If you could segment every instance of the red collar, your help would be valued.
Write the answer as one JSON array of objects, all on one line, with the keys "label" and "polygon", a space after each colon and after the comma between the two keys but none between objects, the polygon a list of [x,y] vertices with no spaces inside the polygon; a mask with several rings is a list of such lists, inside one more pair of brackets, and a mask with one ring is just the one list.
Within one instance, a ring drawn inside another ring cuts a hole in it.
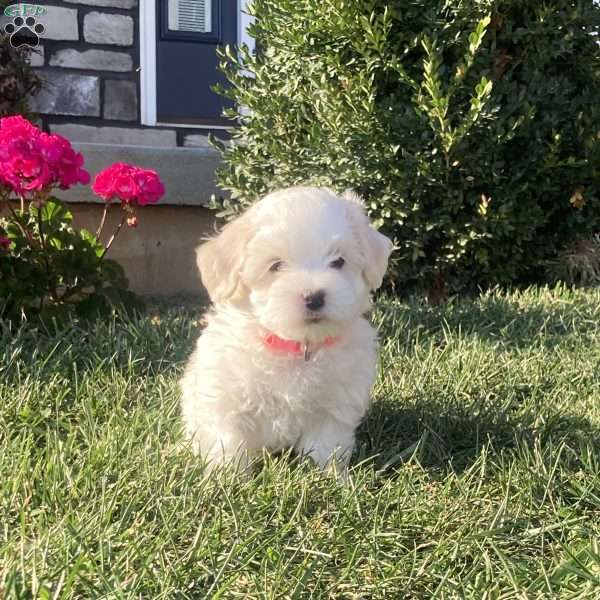
[{"label": "red collar", "polygon": [[314,343],[310,343],[284,339],[271,332],[264,332],[262,335],[263,342],[267,348],[277,352],[299,355],[304,355],[305,360],[309,360],[312,353],[321,348],[332,346],[340,340],[340,337],[326,336],[322,342]]}]

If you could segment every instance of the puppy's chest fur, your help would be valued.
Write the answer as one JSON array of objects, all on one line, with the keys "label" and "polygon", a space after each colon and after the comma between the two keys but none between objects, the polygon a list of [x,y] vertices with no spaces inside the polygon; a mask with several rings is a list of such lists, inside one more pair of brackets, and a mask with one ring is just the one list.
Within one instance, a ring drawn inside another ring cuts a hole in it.
[{"label": "puppy's chest fur", "polygon": [[359,322],[334,346],[321,348],[313,352],[308,360],[301,354],[289,354],[266,347],[252,324],[239,329],[237,339],[232,339],[230,326],[225,338],[217,319],[209,323],[199,342],[187,375],[197,377],[194,387],[205,397],[198,402],[212,404],[212,417],[228,420],[243,432],[248,440],[254,440],[256,445],[277,449],[292,445],[307,431],[329,417],[353,427],[357,426],[365,412],[369,401],[369,392],[374,378],[376,357],[374,333],[366,321]]},{"label": "puppy's chest fur", "polygon": [[239,415],[249,430],[258,430],[265,439],[267,445],[273,448],[277,448],[292,444],[315,419],[321,419],[330,412],[336,412],[336,400],[340,395],[340,390],[335,390],[336,380],[331,371],[331,364],[326,360],[334,353],[329,349],[319,351],[306,362],[302,356],[274,356],[268,349],[255,356],[255,366],[261,377],[243,383],[243,402],[240,406]]}]

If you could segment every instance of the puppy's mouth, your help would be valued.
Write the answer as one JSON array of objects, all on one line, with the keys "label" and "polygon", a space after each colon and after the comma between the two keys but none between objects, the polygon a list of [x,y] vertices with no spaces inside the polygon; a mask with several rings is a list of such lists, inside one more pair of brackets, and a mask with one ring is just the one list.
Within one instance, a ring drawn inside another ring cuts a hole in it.
[{"label": "puppy's mouth", "polygon": [[305,322],[311,324],[317,323],[321,322],[324,318],[322,314],[312,312],[308,312],[305,316]]}]

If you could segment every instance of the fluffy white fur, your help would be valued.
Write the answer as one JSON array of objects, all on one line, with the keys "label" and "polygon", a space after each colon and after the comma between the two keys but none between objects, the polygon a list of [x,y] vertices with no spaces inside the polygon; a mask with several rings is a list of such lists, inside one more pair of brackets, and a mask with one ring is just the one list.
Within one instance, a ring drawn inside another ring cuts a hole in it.
[{"label": "fluffy white fur", "polygon": [[[339,468],[347,466],[354,444],[355,430],[367,410],[376,369],[376,334],[363,315],[370,305],[370,292],[381,285],[392,244],[369,224],[359,199],[351,194],[341,198],[326,188],[294,187],[269,194],[198,249],[198,262],[203,282],[214,304],[181,382],[183,423],[194,450],[213,464],[234,458],[245,461],[263,448],[275,450],[291,447],[310,456],[324,469],[333,458]],[[307,346],[307,355],[277,350],[265,344],[264,335],[271,332],[283,339],[300,341]],[[318,291],[324,293],[324,306],[313,312],[306,307],[305,297]],[[329,335],[337,340],[330,346],[322,344]]]}]

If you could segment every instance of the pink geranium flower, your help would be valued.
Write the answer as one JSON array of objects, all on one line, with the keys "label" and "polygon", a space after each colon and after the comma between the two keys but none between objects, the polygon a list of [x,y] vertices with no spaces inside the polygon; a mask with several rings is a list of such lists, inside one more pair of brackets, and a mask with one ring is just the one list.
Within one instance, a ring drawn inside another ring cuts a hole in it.
[{"label": "pink geranium flower", "polygon": [[82,154],[74,151],[69,141],[65,138],[57,134],[50,135],[42,133],[39,140],[39,145],[43,157],[48,165],[50,170],[53,174],[55,181],[62,189],[66,189],[76,184],[88,184],[90,180],[90,174],[82,168],[84,160]]},{"label": "pink geranium flower", "polygon": [[9,248],[11,243],[10,239],[2,235],[0,235],[0,248],[5,249],[5,250]]},{"label": "pink geranium flower", "polygon": [[83,169],[83,155],[74,151],[69,141],[58,135],[44,133],[24,118],[19,116],[0,118],[0,186],[7,188],[18,196],[29,197],[34,193],[45,192],[56,186],[66,189],[77,183],[85,184],[89,182],[89,173]]},{"label": "pink geranium flower", "polygon": [[0,119],[0,128],[3,132],[14,131],[12,132],[28,133],[32,135],[36,135],[39,133],[39,129],[29,121],[20,115],[13,115],[15,116],[10,116]]},{"label": "pink geranium flower", "polygon": [[115,163],[97,175],[92,186],[93,192],[107,202],[117,199],[126,204],[132,204],[143,205],[155,203],[164,195],[164,187],[156,171],[122,163]]}]

